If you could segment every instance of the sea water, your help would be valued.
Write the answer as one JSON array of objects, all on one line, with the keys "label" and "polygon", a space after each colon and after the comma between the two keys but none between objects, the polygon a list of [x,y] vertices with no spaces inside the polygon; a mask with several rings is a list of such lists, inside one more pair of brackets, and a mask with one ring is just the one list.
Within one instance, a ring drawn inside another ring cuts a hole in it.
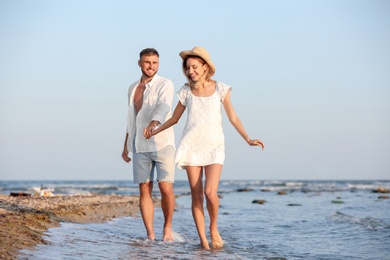
[{"label": "sea water", "polygon": [[[18,259],[341,259],[390,259],[390,199],[379,199],[380,194],[373,192],[379,187],[390,189],[390,181],[234,181],[222,180],[220,186],[220,206],[218,223],[220,232],[225,242],[224,248],[220,250],[203,250],[199,248],[199,241],[191,213],[191,200],[187,181],[175,181],[175,191],[177,196],[177,205],[173,220],[174,242],[165,242],[161,240],[162,234],[163,216],[159,207],[155,211],[155,227],[157,240],[152,242],[145,239],[145,230],[140,216],[117,218],[109,222],[98,224],[84,224],[64,223],[58,228],[51,228],[44,237],[48,244],[38,244],[34,250],[23,250],[18,254]],[[40,185],[60,191],[65,194],[94,193],[103,193],[129,195],[138,194],[137,188],[133,183],[122,181],[26,182],[4,182],[0,182],[1,192],[20,191],[28,192],[33,186]],[[263,204],[251,203],[255,200],[264,200]],[[279,191],[284,191],[285,195],[278,195]],[[158,189],[153,193],[158,197]],[[206,214],[206,227],[209,219]]]}]

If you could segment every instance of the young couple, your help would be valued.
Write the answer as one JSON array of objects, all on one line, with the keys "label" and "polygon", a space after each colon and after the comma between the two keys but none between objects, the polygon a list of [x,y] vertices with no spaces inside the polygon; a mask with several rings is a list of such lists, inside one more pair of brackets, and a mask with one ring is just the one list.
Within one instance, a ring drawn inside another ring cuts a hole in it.
[{"label": "young couple", "polygon": [[[157,174],[157,181],[161,194],[161,205],[165,220],[163,231],[163,241],[173,241],[172,220],[175,204],[175,198],[173,190],[175,164],[180,169],[186,170],[192,197],[192,212],[202,248],[210,250],[210,245],[206,235],[204,207],[204,198],[206,198],[206,205],[210,220],[209,233],[211,237],[211,248],[221,248],[224,243],[218,231],[217,222],[219,205],[218,188],[223,164],[225,159],[224,136],[222,125],[222,105],[230,122],[249,145],[265,147],[263,142],[257,139],[250,139],[244,128],[231,103],[230,98],[231,87],[223,83],[211,79],[216,70],[207,51],[200,47],[195,47],[191,50],[182,51],[179,55],[182,59],[182,70],[188,82],[177,93],[179,101],[172,115],[171,110],[174,89],[173,82],[157,75],[159,64],[159,54],[154,48],[148,48],[141,51],[138,64],[142,72],[141,78],[130,86],[128,94],[129,101],[127,129],[122,157],[126,162],[130,162],[129,152],[133,152],[133,166],[134,182],[139,184],[140,196],[140,210],[147,233],[148,239],[155,240],[155,235],[153,226],[154,210],[152,194],[155,167]],[[180,143],[175,153],[174,132],[172,126],[177,123],[187,108],[187,120]],[[205,180],[203,185],[203,175]]]}]

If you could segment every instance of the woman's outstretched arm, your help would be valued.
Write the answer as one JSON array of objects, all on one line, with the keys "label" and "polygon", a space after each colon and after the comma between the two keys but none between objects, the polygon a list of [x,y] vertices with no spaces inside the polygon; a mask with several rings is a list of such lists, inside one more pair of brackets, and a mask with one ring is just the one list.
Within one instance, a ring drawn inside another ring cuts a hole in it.
[{"label": "woman's outstretched arm", "polygon": [[264,145],[262,141],[258,139],[250,139],[243,126],[241,121],[234,110],[230,98],[230,91],[228,91],[223,102],[224,108],[230,122],[241,136],[242,136],[247,143],[252,146],[261,146],[263,151],[264,149]]},{"label": "woman's outstretched arm", "polygon": [[147,140],[148,139],[166,129],[174,125],[178,122],[186,108],[180,101],[177,104],[177,105],[171,118],[167,120],[164,124],[160,125],[159,127],[155,129],[155,126],[153,126],[149,125],[148,127],[144,129],[144,136]]}]

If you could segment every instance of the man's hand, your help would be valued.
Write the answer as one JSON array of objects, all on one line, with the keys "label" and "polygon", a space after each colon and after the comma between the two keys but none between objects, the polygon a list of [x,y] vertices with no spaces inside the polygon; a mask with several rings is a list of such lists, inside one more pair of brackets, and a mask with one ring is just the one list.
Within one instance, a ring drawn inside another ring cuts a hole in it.
[{"label": "man's hand", "polygon": [[146,139],[150,139],[153,135],[153,131],[160,123],[157,121],[151,121],[149,125],[144,129],[144,136]]},{"label": "man's hand", "polygon": [[128,155],[128,152],[127,148],[124,148],[124,149],[122,153],[122,157],[125,162],[128,163],[132,160],[131,159]]}]

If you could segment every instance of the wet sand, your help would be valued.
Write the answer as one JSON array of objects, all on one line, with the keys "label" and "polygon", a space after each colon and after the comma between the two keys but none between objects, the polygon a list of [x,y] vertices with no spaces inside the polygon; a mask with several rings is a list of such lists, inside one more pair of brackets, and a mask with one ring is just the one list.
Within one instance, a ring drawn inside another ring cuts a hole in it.
[{"label": "wet sand", "polygon": [[[139,214],[139,196],[128,196],[97,194],[89,195],[68,195],[47,197],[27,196],[14,197],[4,194],[0,194],[0,259],[15,259],[19,250],[24,249],[32,249],[39,243],[47,243],[42,238],[43,234],[51,227],[58,227],[60,222],[89,223],[97,223],[107,221],[117,217],[132,216]],[[155,207],[160,207],[160,200],[154,199]]]}]

